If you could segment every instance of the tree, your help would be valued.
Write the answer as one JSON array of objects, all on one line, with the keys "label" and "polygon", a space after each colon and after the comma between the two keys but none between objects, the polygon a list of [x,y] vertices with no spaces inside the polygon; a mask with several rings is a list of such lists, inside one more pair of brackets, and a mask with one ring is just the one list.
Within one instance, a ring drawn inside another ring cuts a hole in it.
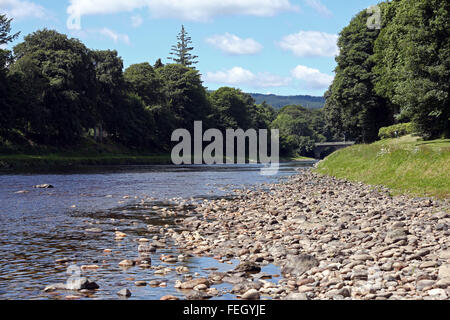
[{"label": "tree", "polygon": [[222,87],[212,93],[210,97],[214,112],[214,119],[217,124],[217,127],[222,130],[240,128],[246,130],[252,127],[253,121],[252,117],[254,114],[255,102],[251,95],[244,93],[239,89],[227,87]]},{"label": "tree", "polygon": [[94,115],[99,131],[99,135],[97,135],[97,128],[93,130],[96,132],[95,137],[99,136],[101,141],[103,137],[103,128],[108,132],[115,132],[118,121],[128,121],[124,119],[121,120],[117,119],[117,110],[123,107],[121,104],[124,96],[125,82],[123,74],[123,60],[118,55],[117,51],[113,50],[109,50],[99,51],[101,50],[92,52],[96,75],[97,85],[97,93],[96,106]]},{"label": "tree", "polygon": [[200,75],[197,70],[193,69],[177,64],[169,64],[162,68],[157,69],[157,73],[163,82],[163,93],[164,101],[163,105],[167,107],[173,114],[176,120],[176,125],[180,128],[192,129],[195,121],[208,121],[208,116],[211,111],[205,88],[203,86]]},{"label": "tree", "polygon": [[450,3],[446,0],[404,0],[391,3],[385,17],[388,23],[380,35],[375,45],[375,59],[377,64],[375,71],[377,78],[375,88],[378,93],[393,103],[396,107],[397,118],[402,121],[412,120],[419,133],[426,138],[436,138],[442,136],[450,137]]},{"label": "tree", "polygon": [[141,97],[147,106],[151,106],[161,104],[164,100],[162,89],[163,85],[161,80],[156,72],[155,72],[153,67],[149,63],[133,64],[125,70],[124,76],[129,89]]},{"label": "tree", "polygon": [[164,67],[164,64],[163,64],[161,59],[158,59],[155,63],[153,67],[155,69],[161,68]]},{"label": "tree", "polygon": [[35,133],[42,143],[58,145],[69,145],[77,142],[86,130],[95,126],[96,122],[95,116],[97,86],[96,75],[91,52],[78,39],[70,39],[66,36],[55,31],[45,29],[26,36],[24,42],[17,45],[14,50],[16,61],[11,67],[11,72],[22,78],[27,84],[30,95],[26,97],[34,107],[39,109],[40,117],[36,119],[28,118],[30,131]]},{"label": "tree", "polygon": [[185,29],[183,24],[181,31],[177,37],[178,40],[177,45],[172,46],[172,50],[170,54],[172,57],[167,58],[173,61],[177,64],[180,64],[186,67],[190,67],[198,63],[195,59],[199,58],[189,53],[195,49],[189,46],[192,44],[192,39],[188,35]]},{"label": "tree", "polygon": [[8,132],[12,125],[11,124],[14,118],[13,113],[13,109],[9,98],[10,88],[8,78],[7,62],[10,55],[8,51],[0,49],[0,137],[6,136]]},{"label": "tree", "polygon": [[388,101],[376,93],[374,89],[375,76],[373,69],[375,65],[373,57],[374,44],[380,31],[367,28],[368,14],[365,9],[354,17],[348,26],[341,31],[338,43],[340,53],[336,60],[338,65],[335,71],[336,76],[327,94],[325,109],[326,118],[329,122],[329,127],[334,127],[334,136],[343,138],[344,134],[348,139],[354,139],[360,142],[370,143],[378,139],[378,131],[382,127],[392,124],[393,120],[393,115]]},{"label": "tree", "polygon": [[145,149],[148,150],[155,148],[155,139],[154,132],[155,122],[151,111],[145,105],[143,99],[134,93],[126,93],[120,101],[120,108],[116,108],[114,115],[115,122],[111,133],[115,140],[125,145],[130,148],[141,150]]},{"label": "tree", "polygon": [[13,19],[9,19],[5,16],[7,15],[1,15],[0,13],[0,46],[7,44],[10,42],[14,41],[19,36],[20,32],[14,34],[10,34],[11,32],[11,23]]},{"label": "tree", "polygon": [[283,155],[290,156],[311,156],[315,142],[325,139],[315,131],[312,125],[313,111],[307,109],[300,106],[294,106],[287,106],[281,109],[276,119],[272,122],[271,129],[280,129],[280,150]]},{"label": "tree", "polygon": [[[0,136],[7,136],[10,129],[14,127],[15,117],[15,111],[14,105],[11,100],[15,97],[11,80],[8,75],[8,67],[12,61],[11,53],[7,50],[0,49]],[[20,33],[10,34],[11,30],[11,23],[12,19],[7,19],[6,15],[0,15],[0,46],[5,45],[14,40],[18,37]]]},{"label": "tree", "polygon": [[269,105],[264,101],[262,104],[256,105],[252,108],[252,127],[255,129],[266,129],[270,128],[271,123],[275,120],[276,116],[276,112],[273,107]]}]

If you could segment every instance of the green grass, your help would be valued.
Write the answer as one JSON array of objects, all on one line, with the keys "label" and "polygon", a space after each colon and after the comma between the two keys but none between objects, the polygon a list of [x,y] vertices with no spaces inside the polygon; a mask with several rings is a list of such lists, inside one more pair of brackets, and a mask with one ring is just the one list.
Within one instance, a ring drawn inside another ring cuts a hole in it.
[{"label": "green grass", "polygon": [[7,172],[27,172],[58,171],[61,169],[66,169],[89,166],[130,165],[171,164],[171,154],[153,154],[135,151],[130,149],[125,146],[106,140],[105,143],[99,143],[90,138],[82,138],[79,143],[69,148],[59,148],[26,143],[18,144],[15,145],[4,141],[0,146],[0,171]]},{"label": "green grass", "polygon": [[316,161],[316,159],[307,157],[293,157],[295,158],[290,158],[291,161]]},{"label": "green grass", "polygon": [[370,145],[357,145],[335,152],[319,164],[316,170],[318,173],[354,181],[362,182],[373,185],[382,185],[390,188],[395,193],[404,193],[416,196],[430,196],[442,199],[450,197],[450,140],[423,141],[410,135],[403,138],[383,140]]}]

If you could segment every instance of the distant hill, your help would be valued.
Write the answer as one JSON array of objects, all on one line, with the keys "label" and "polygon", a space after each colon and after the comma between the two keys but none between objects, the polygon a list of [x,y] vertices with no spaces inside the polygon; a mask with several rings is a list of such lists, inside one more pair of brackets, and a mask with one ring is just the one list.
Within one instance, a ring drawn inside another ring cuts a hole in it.
[{"label": "distant hill", "polygon": [[255,100],[257,104],[262,104],[265,100],[267,104],[272,105],[276,109],[280,109],[288,105],[300,105],[307,108],[315,109],[319,109],[324,107],[325,103],[325,97],[303,96],[302,95],[296,96],[285,96],[269,95],[250,93]]}]

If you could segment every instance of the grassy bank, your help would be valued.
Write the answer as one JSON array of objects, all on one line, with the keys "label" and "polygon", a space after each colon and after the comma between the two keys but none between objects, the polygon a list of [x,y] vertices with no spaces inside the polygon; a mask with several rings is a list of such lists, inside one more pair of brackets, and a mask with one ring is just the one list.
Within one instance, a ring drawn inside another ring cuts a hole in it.
[{"label": "grassy bank", "polygon": [[94,166],[135,165],[170,164],[171,160],[170,154],[155,154],[139,152],[108,140],[103,143],[99,143],[90,138],[82,138],[78,144],[71,147],[63,148],[59,148],[25,142],[18,144],[10,144],[3,142],[0,146],[0,172],[51,172],[61,170]]},{"label": "grassy bank", "polygon": [[50,171],[62,169],[76,168],[88,166],[132,165],[171,164],[171,155],[140,155],[118,154],[108,154],[85,156],[76,156],[60,154],[38,155],[31,155],[17,154],[15,155],[0,155],[0,171],[7,172],[27,172]]},{"label": "grassy bank", "polygon": [[316,161],[316,159],[307,157],[280,157],[280,162],[307,162]]},{"label": "grassy bank", "polygon": [[316,171],[321,174],[329,175],[353,181],[358,181],[374,185],[383,185],[390,188],[396,193],[406,193],[417,196],[431,196],[439,198],[450,198],[450,140],[423,141],[417,137],[406,136],[401,138],[384,140],[370,145],[357,145],[335,152],[319,164]]}]

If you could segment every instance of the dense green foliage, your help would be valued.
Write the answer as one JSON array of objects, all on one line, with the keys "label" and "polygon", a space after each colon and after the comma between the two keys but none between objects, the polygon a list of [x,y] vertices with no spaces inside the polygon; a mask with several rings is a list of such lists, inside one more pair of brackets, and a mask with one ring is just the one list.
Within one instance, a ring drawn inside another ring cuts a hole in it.
[{"label": "dense green foliage", "polygon": [[271,94],[264,94],[250,93],[255,100],[257,104],[261,104],[261,103],[265,102],[270,105],[276,109],[280,109],[286,106],[293,105],[300,105],[306,108],[315,109],[320,109],[324,107],[325,103],[325,97],[315,97],[306,95],[290,96],[282,96]]},{"label": "dense green foliage", "polygon": [[96,74],[94,65],[92,61],[92,52],[85,47],[79,40],[70,39],[66,36],[50,30],[41,30],[25,37],[25,41],[14,48],[14,62],[10,68],[10,76],[18,82],[15,107],[16,117],[19,127],[25,135],[40,143],[64,145],[74,143],[83,133],[83,129],[95,126],[94,111],[96,107]]},{"label": "dense green foliage", "polygon": [[376,91],[391,101],[399,111],[399,119],[412,120],[420,134],[427,138],[432,138],[450,134],[450,2],[445,0],[404,0],[391,3],[385,11],[386,24],[375,44],[375,60],[378,67],[374,69],[377,76],[375,84]]},{"label": "dense green foliage", "polygon": [[356,140],[360,142],[372,142],[377,140],[379,128],[392,123],[392,116],[385,99],[375,93],[373,84],[375,77],[373,72],[374,62],[372,58],[374,45],[380,30],[372,30],[367,27],[367,21],[369,16],[365,10],[357,15],[341,33],[338,43],[340,54],[336,59],[338,65],[336,69],[336,77],[326,96],[327,100],[325,108],[329,127],[333,132],[336,139],[341,139],[345,136],[348,140]]},{"label": "dense green foliage", "polygon": [[[383,138],[410,133],[411,127],[426,139],[449,135],[450,49],[449,35],[450,29],[449,2],[442,0],[395,0],[379,4],[382,11],[382,26],[380,30],[368,28],[367,21],[370,16],[366,11],[360,12],[340,34],[338,44],[340,51],[337,61],[336,76],[325,97],[326,101],[324,109],[311,110],[303,107],[319,107],[324,101],[320,98],[297,96],[284,99],[271,95],[247,94],[238,89],[225,87],[211,92],[204,87],[200,74],[194,67],[197,57],[192,54],[192,41],[183,26],[171,53],[174,64],[164,64],[159,58],[153,65],[147,62],[131,65],[125,71],[122,59],[116,51],[108,50],[98,51],[87,49],[83,43],[52,30],[40,30],[26,36],[23,42],[15,46],[13,52],[0,49],[0,141],[3,145],[52,146],[59,148],[74,146],[84,138],[91,138],[101,142],[121,144],[132,150],[153,153],[170,152],[172,131],[179,128],[192,129],[195,121],[203,121],[203,128],[234,129],[280,129],[282,155],[290,156],[311,156],[316,142],[350,140],[368,143]],[[11,34],[11,21],[0,15],[0,45],[10,43],[18,34]],[[287,105],[276,112],[272,105],[276,107]],[[385,128],[399,123],[397,127]],[[400,123],[411,122],[411,126]]]},{"label": "dense green foliage", "polygon": [[330,135],[326,130],[322,112],[321,110],[314,110],[308,109],[298,106],[287,106],[281,109],[277,117],[272,123],[272,127],[280,129],[280,147],[283,154],[294,156],[313,156],[314,143],[326,141]]},{"label": "dense green foliage", "polygon": [[386,127],[381,128],[379,132],[379,138],[382,139],[396,138],[401,137],[407,135],[413,134],[415,130],[414,125],[411,123],[400,123],[402,124],[397,124],[392,126]]},{"label": "dense green foliage", "polygon": [[349,139],[354,139],[360,142],[372,142],[377,140],[379,129],[395,123],[412,121],[420,134],[426,138],[434,138],[442,136],[449,136],[450,110],[449,106],[450,80],[450,3],[445,0],[398,0],[379,4],[382,14],[382,30],[371,30],[366,25],[369,15],[366,11],[360,12],[340,34],[339,43],[340,53],[337,59],[336,77],[326,96],[325,112],[328,126],[333,133],[335,139],[345,136]]},{"label": "dense green foliage", "polygon": [[[217,128],[223,131],[227,129],[264,129],[281,128],[282,150],[286,156],[310,155],[315,142],[326,140],[325,126],[320,110],[313,111],[297,106],[289,106],[277,112],[265,102],[257,104],[251,95],[234,88],[224,87],[212,92],[207,91],[197,70],[187,66],[192,63],[165,64],[159,59],[153,66],[147,62],[131,65],[124,72],[123,61],[116,51],[108,50],[96,51],[86,48],[79,40],[70,38],[53,30],[44,29],[26,36],[23,42],[14,47],[14,54],[3,50],[1,56],[0,89],[3,93],[1,103],[2,124],[0,136],[4,145],[23,143],[48,148],[66,149],[77,146],[81,140],[88,138],[107,143],[114,142],[132,150],[148,153],[169,152],[172,146],[171,136],[174,129],[183,128],[193,131],[194,121],[202,121],[204,129]],[[185,44],[191,42],[183,29],[180,39]],[[194,57],[186,54],[185,58],[191,62]]]},{"label": "dense green foliage", "polygon": [[[12,57],[9,51],[0,48],[0,136],[4,135],[10,129],[14,126],[15,119],[14,114],[14,97],[9,94],[11,91],[14,85],[12,81],[8,81],[8,71],[7,66],[11,61]],[[5,15],[0,15],[0,46],[5,45],[14,40],[18,37],[18,33],[10,35],[11,29],[11,19],[7,19]]]}]

